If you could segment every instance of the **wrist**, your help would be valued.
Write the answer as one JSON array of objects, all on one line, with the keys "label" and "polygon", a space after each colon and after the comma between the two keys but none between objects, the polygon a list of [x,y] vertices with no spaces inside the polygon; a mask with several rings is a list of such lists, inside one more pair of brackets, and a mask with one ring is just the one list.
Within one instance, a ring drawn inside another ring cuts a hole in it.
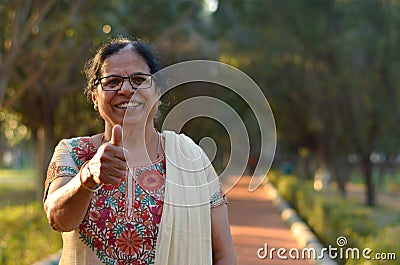
[{"label": "wrist", "polygon": [[81,184],[82,187],[91,192],[94,192],[100,189],[102,185],[97,184],[94,180],[89,167],[89,161],[91,160],[88,160],[81,166],[79,175]]}]

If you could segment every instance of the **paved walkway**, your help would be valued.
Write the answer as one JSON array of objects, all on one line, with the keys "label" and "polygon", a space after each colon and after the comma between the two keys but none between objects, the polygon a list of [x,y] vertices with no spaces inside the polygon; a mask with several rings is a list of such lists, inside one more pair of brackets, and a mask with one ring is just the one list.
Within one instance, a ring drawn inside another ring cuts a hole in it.
[{"label": "paved walkway", "polygon": [[[288,250],[292,248],[298,248],[298,245],[292,235],[288,227],[282,219],[279,211],[269,198],[266,191],[261,186],[254,192],[248,192],[248,184],[251,177],[242,177],[238,183],[227,193],[229,213],[232,234],[237,255],[238,265],[272,264],[277,265],[285,264],[310,265],[311,262],[304,260],[295,260],[291,259],[285,260],[279,259],[276,250],[273,254],[273,260],[269,256],[264,259],[260,259],[257,254],[260,248],[265,248],[266,243],[268,246],[268,252],[273,248],[277,249],[284,248]],[[229,182],[235,180],[227,178],[223,183],[229,185]],[[266,253],[260,252],[261,256]],[[284,255],[288,256],[288,252]]]}]

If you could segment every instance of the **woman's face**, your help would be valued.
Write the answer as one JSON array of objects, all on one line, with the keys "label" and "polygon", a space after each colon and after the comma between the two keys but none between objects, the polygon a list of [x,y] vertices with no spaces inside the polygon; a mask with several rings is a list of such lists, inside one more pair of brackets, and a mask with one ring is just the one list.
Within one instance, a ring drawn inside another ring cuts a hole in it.
[{"label": "woman's face", "polygon": [[[155,104],[159,95],[159,91],[155,88],[155,83],[153,80],[151,88],[134,90],[126,78],[120,90],[116,91],[103,91],[100,84],[97,87],[92,94],[93,103],[98,105],[100,115],[111,128],[117,124],[122,125],[123,122],[131,124],[143,124],[146,122],[152,122],[158,108],[158,104]],[[101,69],[101,77],[113,75],[117,75],[125,77],[137,73],[150,74],[150,70],[143,58],[129,47],[125,47],[117,53],[109,57],[105,60]],[[126,113],[127,117],[123,120]]]}]

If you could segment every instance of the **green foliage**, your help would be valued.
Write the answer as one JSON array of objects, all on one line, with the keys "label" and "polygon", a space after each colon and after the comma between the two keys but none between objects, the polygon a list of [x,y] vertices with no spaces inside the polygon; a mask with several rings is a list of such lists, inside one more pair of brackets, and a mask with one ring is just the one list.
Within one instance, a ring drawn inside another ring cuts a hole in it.
[{"label": "green foliage", "polygon": [[16,264],[23,265],[29,265],[36,261],[44,258],[49,255],[54,253],[61,248],[61,238],[59,233],[51,230],[47,222],[41,203],[34,202],[25,205],[0,207],[0,229],[1,233],[0,238],[0,263],[6,265],[12,265]]},{"label": "green foliage", "polygon": [[[395,226],[391,226],[387,227],[380,231],[378,233],[375,237],[367,237],[362,243],[363,248],[369,248],[373,250],[375,255],[375,253],[393,253],[396,255],[397,261],[400,257],[400,249],[399,245],[400,231],[400,225]],[[395,264],[396,261],[380,261],[382,262],[377,262],[377,264]]]},{"label": "green foliage", "polygon": [[[287,200],[310,227],[325,244],[335,247],[337,245],[336,241],[339,236],[345,236],[348,241],[347,247],[356,247],[360,249],[368,248],[372,249],[374,253],[396,253],[399,258],[400,241],[398,241],[400,230],[400,225],[394,225],[382,228],[379,221],[376,219],[372,209],[361,205],[357,203],[324,193],[315,192],[312,188],[312,183],[300,179],[295,176],[280,175],[276,172],[270,172],[267,179],[277,188],[281,196]],[[383,261],[371,263],[371,260],[367,261],[355,261],[349,259],[345,264],[396,264],[391,261]]]},{"label": "green foliage", "polygon": [[22,123],[22,117],[21,113],[17,113],[10,111],[0,109],[0,135],[5,135],[6,145],[10,147],[14,147],[24,140],[29,139],[30,137],[30,131],[27,126]]},{"label": "green foliage", "polygon": [[279,191],[280,191],[282,195],[287,201],[291,202],[295,200],[295,191],[297,190],[298,184],[297,178],[294,176],[289,176],[282,175],[278,183],[277,187]]},{"label": "green foliage", "polygon": [[[0,102],[6,110],[22,115],[21,122],[36,138],[45,132],[46,145],[37,153],[43,168],[52,148],[60,138],[97,133],[103,128],[101,122],[95,118],[91,104],[87,104],[81,91],[84,79],[80,71],[91,50],[110,36],[133,35],[150,42],[160,54],[163,66],[189,59],[216,59],[239,68],[256,81],[267,96],[277,121],[277,128],[283,156],[295,154],[300,146],[305,147],[329,167],[346,160],[348,154],[353,152],[368,158],[371,150],[395,154],[400,147],[398,119],[400,112],[399,103],[400,35],[397,30],[400,26],[400,1],[363,0],[347,1],[323,0],[298,1],[282,0],[251,1],[219,0],[217,12],[205,14],[201,1],[138,0],[134,1],[17,1],[5,0],[0,5],[0,39],[2,43],[0,47]],[[249,119],[249,111],[235,107],[244,105],[240,98],[228,96],[224,90],[212,94],[227,101],[244,119],[249,132],[252,151],[257,154],[258,125],[254,119]],[[187,125],[187,134],[197,136],[205,130],[214,132],[216,140],[229,147],[224,141],[225,136],[218,127],[199,121]],[[194,87],[194,91],[204,91],[203,86]],[[391,184],[392,189],[399,190],[398,185]],[[7,136],[13,133],[7,129]],[[11,137],[14,142],[19,137]]]},{"label": "green foliage", "polygon": [[[400,236],[400,225],[395,226],[389,226],[385,228],[380,230],[375,236],[370,236],[362,238],[360,242],[359,246],[362,250],[367,248],[373,251],[367,255],[371,258],[366,258],[362,256],[361,260],[350,260],[346,262],[346,265],[397,265],[400,254],[399,238]],[[378,257],[385,257],[385,259],[378,260],[376,254],[381,255]]]},{"label": "green foliage", "polygon": [[52,230],[49,226],[41,203],[35,201],[34,173],[32,169],[13,170],[7,169],[0,169],[0,264],[8,265],[21,264],[31,264],[36,261],[42,259],[55,252],[61,248],[61,241],[60,234]]},{"label": "green foliage", "polygon": [[[311,155],[316,157],[318,163],[331,168],[339,168],[349,153],[356,153],[361,157],[369,157],[371,150],[381,151],[388,155],[397,155],[400,145],[398,119],[400,112],[398,107],[400,80],[398,73],[400,52],[398,48],[400,43],[400,36],[396,30],[400,25],[400,3],[396,1],[365,0],[347,1],[324,0],[298,1],[284,0],[280,1],[245,1],[220,1],[216,19],[221,32],[222,59],[229,58],[228,63],[232,62],[249,73],[261,86],[269,100],[276,119],[280,145],[284,153],[296,154],[299,147],[305,147],[311,150]],[[366,183],[373,190],[373,181]],[[336,175],[338,182],[346,180]],[[370,180],[367,172],[362,173]],[[373,198],[367,202],[374,202]]]}]

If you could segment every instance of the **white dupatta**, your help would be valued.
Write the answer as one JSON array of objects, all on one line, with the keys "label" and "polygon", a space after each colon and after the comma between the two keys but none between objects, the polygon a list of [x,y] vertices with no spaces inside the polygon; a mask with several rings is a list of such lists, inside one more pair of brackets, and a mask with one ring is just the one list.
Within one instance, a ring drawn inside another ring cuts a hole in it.
[{"label": "white dupatta", "polygon": [[163,131],[165,139],[166,169],[166,184],[165,188],[163,212],[156,246],[155,261],[155,265],[212,265],[211,225],[210,204],[210,196],[219,189],[219,181],[214,169],[202,149],[197,145],[188,137],[182,134],[179,135],[170,131]]}]

